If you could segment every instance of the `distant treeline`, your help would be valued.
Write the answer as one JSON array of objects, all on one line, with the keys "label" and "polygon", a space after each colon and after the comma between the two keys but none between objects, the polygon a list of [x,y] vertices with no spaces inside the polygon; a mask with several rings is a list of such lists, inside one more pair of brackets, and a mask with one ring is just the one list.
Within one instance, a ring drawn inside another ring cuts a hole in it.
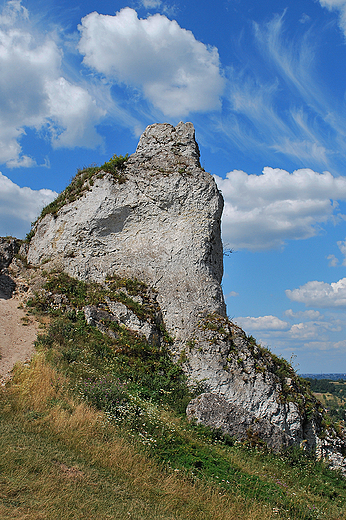
[{"label": "distant treeline", "polygon": [[328,393],[336,396],[345,400],[346,396],[346,380],[341,379],[336,382],[329,379],[316,379],[306,378],[310,383],[311,391],[317,393]]},{"label": "distant treeline", "polygon": [[299,374],[302,378],[310,380],[313,379],[319,379],[317,380],[324,379],[335,381],[346,380],[346,373],[337,373],[311,374],[305,373],[307,374]]},{"label": "distant treeline", "polygon": [[346,417],[346,379],[338,379],[337,381],[328,379],[322,379],[306,378],[310,383],[311,390],[315,393],[321,394],[320,399],[322,403],[328,410],[330,415],[335,419],[345,421]]},{"label": "distant treeline", "polygon": [[[307,378],[307,379],[310,383],[310,385],[312,392],[321,393],[329,393],[334,394],[337,390],[335,385],[331,380],[327,379],[315,379]],[[341,383],[344,380],[340,380]]]}]

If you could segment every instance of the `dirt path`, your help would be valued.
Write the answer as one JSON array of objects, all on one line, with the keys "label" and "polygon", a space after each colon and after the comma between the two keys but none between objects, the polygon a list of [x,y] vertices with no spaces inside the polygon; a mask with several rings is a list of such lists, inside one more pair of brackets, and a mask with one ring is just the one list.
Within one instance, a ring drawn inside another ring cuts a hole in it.
[{"label": "dirt path", "polygon": [[31,317],[27,316],[25,310],[18,308],[20,301],[14,297],[7,300],[0,291],[0,384],[4,384],[10,377],[10,373],[14,365],[17,361],[24,362],[30,359],[34,351],[34,342],[36,338],[38,327],[37,322]]}]

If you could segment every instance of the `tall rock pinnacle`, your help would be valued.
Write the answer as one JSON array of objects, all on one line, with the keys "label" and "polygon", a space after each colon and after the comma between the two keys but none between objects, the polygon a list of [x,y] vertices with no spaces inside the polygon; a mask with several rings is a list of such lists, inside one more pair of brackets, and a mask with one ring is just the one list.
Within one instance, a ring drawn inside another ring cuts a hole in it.
[{"label": "tall rock pinnacle", "polygon": [[[155,303],[159,303],[166,329],[174,339],[173,350],[191,380],[204,384],[205,392],[189,404],[187,411],[189,417],[241,439],[247,436],[254,442],[258,436],[276,451],[287,445],[305,442],[308,448],[318,449],[346,471],[346,461],[341,454],[346,442],[335,437],[341,446],[318,437],[322,427],[322,412],[316,399],[285,360],[276,357],[227,319],[221,284],[223,269],[223,256],[220,228],[223,200],[212,176],[201,168],[192,123],[179,123],[175,128],[168,124],[150,125],[141,136],[136,152],[125,161],[114,158],[113,166],[105,162],[104,171],[90,168],[78,173],[71,185],[48,207],[35,225],[27,256],[28,263],[39,266],[46,262],[81,280],[103,282],[107,276],[117,275],[126,278],[138,278],[155,291]],[[118,304],[108,309],[122,323],[149,338],[152,334],[150,323],[143,323],[126,310],[126,305]],[[95,321],[100,310],[91,306],[85,310],[86,318]]]},{"label": "tall rock pinnacle", "polygon": [[212,176],[200,167],[199,152],[192,123],[179,123],[175,128],[168,124],[157,124],[149,126],[141,137],[136,151],[125,164],[122,183],[116,182],[110,173],[95,179],[93,186],[89,186],[77,200],[67,203],[55,214],[47,214],[37,225],[28,254],[28,261],[34,265],[48,259],[58,259],[68,273],[80,279],[100,281],[106,276],[115,273],[127,277],[135,277],[151,285],[158,293],[158,298],[167,328],[176,340],[177,346],[189,338],[201,313],[216,312],[225,316],[225,306],[220,285],[223,272],[223,258],[220,228],[223,200]]}]

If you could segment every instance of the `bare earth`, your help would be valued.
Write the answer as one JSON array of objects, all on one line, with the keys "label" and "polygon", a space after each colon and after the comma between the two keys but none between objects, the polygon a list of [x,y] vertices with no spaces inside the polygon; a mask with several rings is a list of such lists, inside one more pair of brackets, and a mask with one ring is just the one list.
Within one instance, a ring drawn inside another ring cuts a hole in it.
[{"label": "bare earth", "polygon": [[16,362],[24,362],[30,359],[34,351],[34,342],[37,336],[38,324],[33,318],[27,316],[25,310],[17,308],[21,301],[15,297],[8,299],[0,292],[0,384],[4,384],[11,376],[11,370]]}]

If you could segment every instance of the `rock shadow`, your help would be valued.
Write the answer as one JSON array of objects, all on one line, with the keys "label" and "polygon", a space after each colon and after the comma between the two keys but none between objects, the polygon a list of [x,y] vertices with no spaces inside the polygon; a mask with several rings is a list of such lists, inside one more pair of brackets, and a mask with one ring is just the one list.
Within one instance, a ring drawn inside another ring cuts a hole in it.
[{"label": "rock shadow", "polygon": [[0,274],[0,299],[10,299],[16,287],[16,284],[8,274],[2,273],[4,274]]}]

